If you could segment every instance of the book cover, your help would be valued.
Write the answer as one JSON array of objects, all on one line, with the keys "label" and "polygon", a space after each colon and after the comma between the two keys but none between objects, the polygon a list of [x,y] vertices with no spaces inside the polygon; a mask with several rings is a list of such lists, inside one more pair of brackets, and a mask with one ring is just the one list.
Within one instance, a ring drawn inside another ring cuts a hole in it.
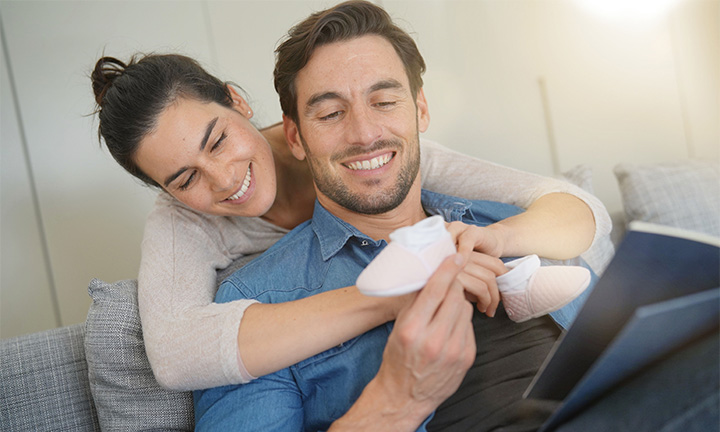
[{"label": "book cover", "polygon": [[[720,239],[703,234],[647,223],[633,222],[610,264],[590,294],[571,327],[558,341],[526,393],[525,397],[562,401],[566,398],[629,323],[640,328],[648,328],[642,322],[638,323],[632,317],[652,316],[655,334],[661,335],[677,322],[662,316],[635,314],[639,308],[669,301],[720,287]],[[625,352],[605,353],[613,358],[615,363],[622,362],[624,357],[630,354],[626,347],[633,346],[642,353],[646,340],[641,332],[628,330],[623,341],[615,346],[624,348]],[[659,352],[666,352],[684,341],[677,338],[659,338],[655,341],[666,346],[651,348]],[[720,305],[711,298],[710,309],[716,321]],[[670,311],[692,304],[691,300],[671,304]],[[675,320],[683,313],[674,312]],[[693,326],[685,337],[691,337]],[[701,324],[695,331],[703,331]],[[651,357],[643,361],[652,361]]]}]

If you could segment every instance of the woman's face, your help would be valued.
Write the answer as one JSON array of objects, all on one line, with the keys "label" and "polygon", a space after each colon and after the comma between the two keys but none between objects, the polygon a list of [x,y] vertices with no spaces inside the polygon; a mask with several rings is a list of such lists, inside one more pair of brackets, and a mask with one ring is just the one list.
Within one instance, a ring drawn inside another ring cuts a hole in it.
[{"label": "woman's face", "polygon": [[266,140],[250,122],[251,111],[243,99],[236,99],[233,108],[228,108],[216,103],[205,103],[187,98],[180,98],[159,115],[156,129],[141,140],[134,159],[139,168],[179,201],[198,211],[209,214],[225,216],[260,216],[266,213],[275,200],[276,192],[276,177],[272,151]]}]

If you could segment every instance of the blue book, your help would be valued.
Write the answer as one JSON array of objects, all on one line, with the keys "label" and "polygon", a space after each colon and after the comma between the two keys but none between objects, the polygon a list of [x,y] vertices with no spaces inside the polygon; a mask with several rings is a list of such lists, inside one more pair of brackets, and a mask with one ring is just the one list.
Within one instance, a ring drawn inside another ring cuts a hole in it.
[{"label": "blue book", "polygon": [[720,239],[708,235],[651,224],[633,222],[610,264],[590,294],[571,327],[560,338],[526,392],[524,397],[562,401],[560,407],[543,427],[547,428],[559,424],[616,384],[641,370],[646,366],[697,338],[720,327]]}]

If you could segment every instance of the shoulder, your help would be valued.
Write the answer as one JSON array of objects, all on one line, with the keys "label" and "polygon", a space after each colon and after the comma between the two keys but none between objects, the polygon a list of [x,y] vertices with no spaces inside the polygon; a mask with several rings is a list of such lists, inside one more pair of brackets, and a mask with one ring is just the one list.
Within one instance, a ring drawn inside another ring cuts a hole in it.
[{"label": "shoulder", "polygon": [[266,302],[273,302],[268,298],[262,298],[266,293],[272,291],[288,291],[300,283],[307,271],[308,262],[312,261],[313,250],[317,247],[316,237],[312,229],[310,221],[306,221],[291,231],[266,251],[223,281],[218,292],[217,302],[230,301],[240,298],[259,299]]}]

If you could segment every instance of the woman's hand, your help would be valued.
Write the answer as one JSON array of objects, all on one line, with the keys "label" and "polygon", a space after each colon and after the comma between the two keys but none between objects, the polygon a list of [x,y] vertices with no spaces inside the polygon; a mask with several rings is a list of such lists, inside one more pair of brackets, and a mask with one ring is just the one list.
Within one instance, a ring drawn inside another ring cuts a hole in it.
[{"label": "woman's hand", "polygon": [[500,296],[497,286],[496,277],[507,271],[500,258],[504,245],[504,238],[500,230],[489,227],[480,227],[459,222],[452,222],[447,224],[447,228],[456,244],[458,251],[463,257],[466,262],[462,272],[458,278],[464,289],[469,300],[476,303],[479,311],[485,313],[490,317],[494,316],[500,300]]},{"label": "woman's hand", "polygon": [[502,227],[496,224],[485,227],[480,227],[466,224],[462,222],[457,221],[446,224],[446,227],[457,246],[458,251],[465,259],[469,258],[471,251],[480,252],[498,258],[502,256],[505,248],[505,236],[502,231]]}]

